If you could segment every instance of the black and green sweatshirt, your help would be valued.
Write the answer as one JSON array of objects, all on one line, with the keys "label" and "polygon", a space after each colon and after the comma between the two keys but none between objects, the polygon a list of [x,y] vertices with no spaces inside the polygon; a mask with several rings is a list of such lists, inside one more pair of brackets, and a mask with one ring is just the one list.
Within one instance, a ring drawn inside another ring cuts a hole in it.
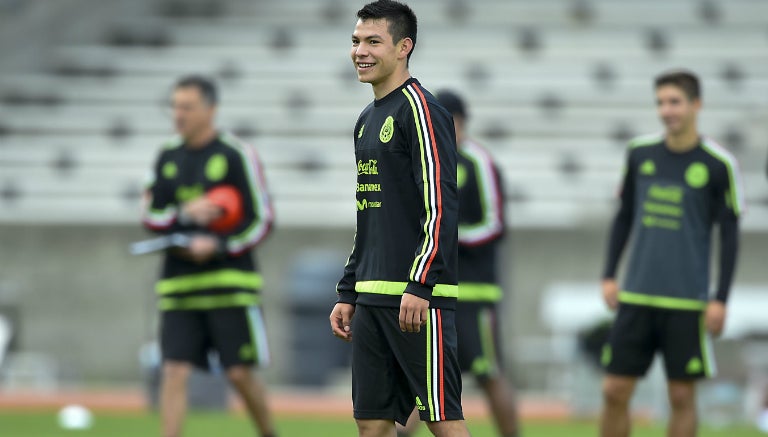
[{"label": "black and green sweatshirt", "polygon": [[682,310],[703,310],[710,298],[710,253],[713,227],[718,223],[720,232],[720,275],[713,298],[723,302],[727,300],[735,269],[739,238],[738,219],[745,207],[744,196],[737,162],[730,153],[711,139],[703,137],[693,149],[683,153],[676,153],[669,149],[662,135],[650,135],[634,139],[630,144],[620,197],[621,204],[613,224],[603,278],[614,278],[623,249],[632,235],[631,252],[619,301],[624,303]]},{"label": "black and green sweatshirt", "polygon": [[375,306],[398,307],[403,293],[409,293],[431,300],[431,308],[454,308],[457,295],[457,272],[458,198],[456,180],[457,153],[452,116],[414,79],[410,79],[386,96],[369,104],[362,112],[355,126],[354,139],[357,174],[357,226],[354,247],[337,288],[339,302],[354,303]]},{"label": "black and green sweatshirt", "polygon": [[201,196],[213,187],[224,184],[235,186],[242,195],[244,219],[234,230],[219,237],[221,249],[219,255],[207,263],[200,265],[179,256],[172,249],[166,252],[160,280],[156,284],[160,310],[191,310],[253,305],[258,303],[258,296],[262,282],[252,250],[270,232],[273,214],[261,165],[253,148],[229,134],[220,134],[206,146],[196,149],[186,147],[181,139],[175,139],[166,144],[156,162],[147,185],[148,197],[142,220],[145,227],[152,231],[163,234],[178,233],[211,233],[191,223],[185,223],[180,216],[181,205],[185,202]]},{"label": "black and green sweatshirt", "polygon": [[459,261],[459,301],[493,303],[500,301],[502,297],[502,290],[499,284],[497,260],[498,247],[504,235],[505,227],[503,188],[500,173],[491,156],[483,147],[468,138],[459,147],[457,178],[459,194],[458,257]]}]

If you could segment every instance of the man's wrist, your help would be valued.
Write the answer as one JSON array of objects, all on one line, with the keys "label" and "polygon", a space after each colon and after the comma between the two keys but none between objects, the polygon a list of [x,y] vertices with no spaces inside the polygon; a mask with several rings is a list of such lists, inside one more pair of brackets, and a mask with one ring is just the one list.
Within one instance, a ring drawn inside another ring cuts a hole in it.
[{"label": "man's wrist", "polygon": [[409,282],[405,288],[404,293],[412,294],[428,301],[431,301],[432,295],[433,287],[423,284],[416,282]]},{"label": "man's wrist", "polygon": [[193,219],[191,215],[186,211],[183,205],[181,205],[178,209],[177,216],[177,220],[179,224],[184,225],[189,225],[194,223]]},{"label": "man's wrist", "polygon": [[357,292],[349,290],[345,290],[341,291],[337,291],[337,303],[344,303],[354,305],[356,304]]}]

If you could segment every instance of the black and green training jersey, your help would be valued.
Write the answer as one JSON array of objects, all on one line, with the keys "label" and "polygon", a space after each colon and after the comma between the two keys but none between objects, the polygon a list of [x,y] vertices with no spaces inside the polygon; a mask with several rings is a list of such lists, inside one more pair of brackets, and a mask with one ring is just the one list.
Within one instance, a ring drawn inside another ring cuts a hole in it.
[{"label": "black and green training jersey", "polygon": [[459,193],[458,257],[459,267],[459,301],[483,302],[488,303],[498,302],[502,296],[502,290],[498,283],[497,264],[498,246],[504,234],[504,214],[503,187],[499,171],[491,156],[483,147],[471,140],[465,140],[459,147],[457,174],[457,182]]},{"label": "black and green training jersey", "polygon": [[354,247],[337,288],[340,302],[355,303],[377,306],[399,307],[402,294],[406,292],[431,300],[432,308],[454,308],[457,294],[457,232],[458,202],[456,180],[457,152],[452,116],[414,79],[410,79],[386,96],[369,104],[362,112],[355,126],[354,140],[357,175],[357,225]]},{"label": "black and green training jersey", "polygon": [[273,214],[262,169],[254,149],[231,135],[222,133],[210,143],[201,149],[187,148],[179,138],[165,145],[157,160],[147,185],[148,200],[142,220],[145,227],[157,233],[166,234],[177,232],[188,233],[210,233],[192,223],[183,223],[179,207],[185,202],[201,196],[212,187],[225,184],[235,186],[242,195],[244,219],[234,230],[224,235],[219,235],[221,251],[211,262],[200,265],[179,256],[172,250],[166,251],[161,277],[156,286],[161,310],[209,309],[257,304],[262,279],[256,268],[256,259],[251,250],[270,232]]},{"label": "black and green training jersey", "polygon": [[710,139],[702,138],[693,150],[676,154],[666,146],[662,135],[653,135],[639,138],[631,142],[621,192],[621,206],[615,222],[604,277],[613,277],[627,234],[632,234],[631,251],[625,279],[619,297],[620,302],[666,308],[695,310],[704,308],[709,298],[710,260],[710,245],[713,226],[719,222],[721,242],[720,280],[716,291],[718,299],[725,301],[734,269],[738,236],[737,218],[744,209],[743,193],[736,161],[727,151]]}]

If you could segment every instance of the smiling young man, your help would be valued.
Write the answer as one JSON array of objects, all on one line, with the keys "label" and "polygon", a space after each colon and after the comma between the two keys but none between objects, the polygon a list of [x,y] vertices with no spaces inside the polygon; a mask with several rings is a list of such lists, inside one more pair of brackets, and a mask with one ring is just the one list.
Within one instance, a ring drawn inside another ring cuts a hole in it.
[{"label": "smiling young man", "polygon": [[409,6],[393,1],[381,0],[367,5],[360,10],[352,38],[351,58],[359,80],[372,86],[375,100],[363,110],[354,128],[354,140],[357,169],[357,228],[354,247],[337,288],[338,300],[329,318],[333,334],[352,343],[353,406],[360,437],[395,436],[395,421],[403,425],[414,406],[435,436],[468,437],[461,407],[461,380],[456,351],[455,308],[458,289],[457,272],[458,199],[456,181],[457,154],[452,117],[409,73],[408,62],[416,42],[417,20]]},{"label": "smiling young man", "polygon": [[[699,80],[692,72],[671,70],[655,79],[657,110],[665,129],[664,134],[642,137],[631,141],[620,197],[621,204],[612,228],[602,284],[602,293],[607,305],[618,313],[602,356],[607,373],[603,382],[604,406],[601,419],[601,437],[627,437],[630,431],[629,404],[638,378],[645,374],[658,350],[664,357],[671,412],[667,435],[671,437],[692,437],[696,435],[697,423],[695,399],[695,381],[715,374],[715,368],[708,334],[719,335],[724,327],[727,300],[735,269],[738,245],[738,218],[745,206],[736,160],[715,142],[698,134],[697,118],[701,105]],[[716,223],[720,227],[719,279],[712,297],[709,290],[711,233]],[[631,233],[634,241],[621,290],[615,278],[619,259]]]}]

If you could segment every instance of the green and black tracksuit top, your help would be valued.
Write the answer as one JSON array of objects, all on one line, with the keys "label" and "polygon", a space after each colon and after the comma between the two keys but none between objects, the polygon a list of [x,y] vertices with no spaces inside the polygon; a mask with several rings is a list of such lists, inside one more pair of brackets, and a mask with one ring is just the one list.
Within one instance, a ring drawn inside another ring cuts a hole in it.
[{"label": "green and black tracksuit top", "polygon": [[160,280],[156,284],[160,310],[201,310],[258,304],[262,278],[257,269],[255,256],[252,250],[270,232],[273,214],[262,168],[254,149],[230,134],[221,133],[205,147],[197,149],[188,148],[181,139],[175,139],[166,144],[155,163],[147,188],[149,194],[142,221],[145,227],[160,234],[181,233],[209,233],[211,232],[192,223],[186,223],[180,212],[183,203],[196,198],[218,185],[235,186],[242,196],[244,219],[231,232],[217,235],[220,241],[220,252],[210,261],[201,265],[181,257],[172,250],[166,251]]},{"label": "green and black tracksuit top", "polygon": [[459,188],[459,302],[495,303],[501,300],[501,288],[499,284],[497,269],[497,254],[499,244],[504,236],[504,197],[501,176],[498,168],[489,154],[482,146],[470,140],[465,140],[459,147],[459,162],[456,174],[456,182]]},{"label": "green and black tracksuit top", "polygon": [[503,237],[505,228],[504,219],[503,187],[500,173],[492,158],[484,148],[471,140],[465,140],[460,146],[458,152],[457,181],[459,196],[458,255],[459,269],[459,302],[468,302],[490,304],[498,302],[502,296],[502,290],[499,284],[497,270],[497,256],[498,246]]},{"label": "green and black tracksuit top", "polygon": [[720,224],[720,257],[719,280],[714,295],[715,299],[726,302],[734,273],[738,246],[738,219],[745,206],[741,182],[736,160],[722,147],[710,139],[702,137],[693,149],[682,153],[673,152],[666,145],[663,135],[651,135],[634,139],[630,144],[621,193],[621,205],[612,228],[604,277],[611,278],[615,276],[621,253],[630,235],[633,239],[629,261],[619,298],[622,303],[681,310],[704,310],[709,299],[710,259],[711,232],[715,224]]},{"label": "green and black tracksuit top", "polygon": [[400,87],[384,97],[369,104],[362,112],[355,126],[354,139],[357,174],[357,226],[354,246],[337,287],[339,302],[374,306],[399,307],[402,293],[410,293],[429,300],[432,308],[455,309],[457,293],[457,241],[458,199],[456,182],[457,152],[452,116],[412,77]]}]

